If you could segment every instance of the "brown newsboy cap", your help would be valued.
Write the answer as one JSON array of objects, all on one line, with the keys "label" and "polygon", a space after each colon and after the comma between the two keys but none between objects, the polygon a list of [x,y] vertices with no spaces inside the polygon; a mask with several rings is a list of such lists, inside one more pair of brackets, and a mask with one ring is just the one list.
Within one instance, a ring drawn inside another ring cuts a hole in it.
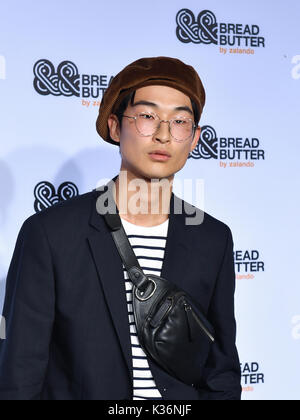
[{"label": "brown newsboy cap", "polygon": [[96,124],[98,134],[106,141],[115,145],[120,144],[111,139],[107,123],[109,115],[115,112],[122,101],[127,95],[139,88],[151,85],[163,85],[172,87],[183,92],[194,101],[199,113],[200,118],[205,102],[205,91],[199,76],[193,67],[184,63],[178,59],[167,57],[153,57],[149,58],[142,58],[128,65],[114,77],[104,94],[102,99]]}]

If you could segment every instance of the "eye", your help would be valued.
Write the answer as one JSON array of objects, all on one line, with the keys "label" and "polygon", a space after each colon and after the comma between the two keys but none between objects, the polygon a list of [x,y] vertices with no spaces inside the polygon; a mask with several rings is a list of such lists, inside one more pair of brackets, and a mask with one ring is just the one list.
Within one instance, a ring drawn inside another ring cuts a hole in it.
[{"label": "eye", "polygon": [[139,118],[147,120],[154,120],[154,116],[150,114],[146,113],[140,113],[139,116]]},{"label": "eye", "polygon": [[175,119],[174,122],[176,125],[185,125],[189,122],[187,120],[181,119]]}]

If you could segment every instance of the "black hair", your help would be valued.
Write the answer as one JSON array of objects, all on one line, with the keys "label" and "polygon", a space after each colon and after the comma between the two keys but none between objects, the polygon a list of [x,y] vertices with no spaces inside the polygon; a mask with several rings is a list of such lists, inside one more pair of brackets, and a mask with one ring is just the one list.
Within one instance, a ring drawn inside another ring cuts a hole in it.
[{"label": "black hair", "polygon": [[122,121],[123,115],[129,103],[132,105],[134,104],[135,91],[134,91],[129,94],[125,96],[125,97],[121,102],[116,111],[114,112],[118,119],[120,127],[122,126]]}]

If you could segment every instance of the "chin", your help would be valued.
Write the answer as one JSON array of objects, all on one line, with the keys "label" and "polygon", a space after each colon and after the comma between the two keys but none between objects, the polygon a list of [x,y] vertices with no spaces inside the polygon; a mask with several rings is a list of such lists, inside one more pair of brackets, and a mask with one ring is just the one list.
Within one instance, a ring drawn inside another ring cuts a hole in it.
[{"label": "chin", "polygon": [[162,171],[158,172],[154,172],[149,175],[148,176],[149,179],[156,179],[160,180],[163,179],[167,179],[174,176],[174,172],[166,171]]}]

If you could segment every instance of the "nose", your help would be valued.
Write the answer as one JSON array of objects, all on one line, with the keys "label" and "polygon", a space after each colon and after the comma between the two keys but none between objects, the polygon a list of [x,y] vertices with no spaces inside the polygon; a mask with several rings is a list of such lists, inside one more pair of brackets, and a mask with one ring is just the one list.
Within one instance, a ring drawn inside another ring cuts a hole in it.
[{"label": "nose", "polygon": [[169,121],[165,120],[161,120],[157,131],[154,135],[155,139],[160,141],[163,142],[170,141],[170,128],[169,130],[170,125]]}]

